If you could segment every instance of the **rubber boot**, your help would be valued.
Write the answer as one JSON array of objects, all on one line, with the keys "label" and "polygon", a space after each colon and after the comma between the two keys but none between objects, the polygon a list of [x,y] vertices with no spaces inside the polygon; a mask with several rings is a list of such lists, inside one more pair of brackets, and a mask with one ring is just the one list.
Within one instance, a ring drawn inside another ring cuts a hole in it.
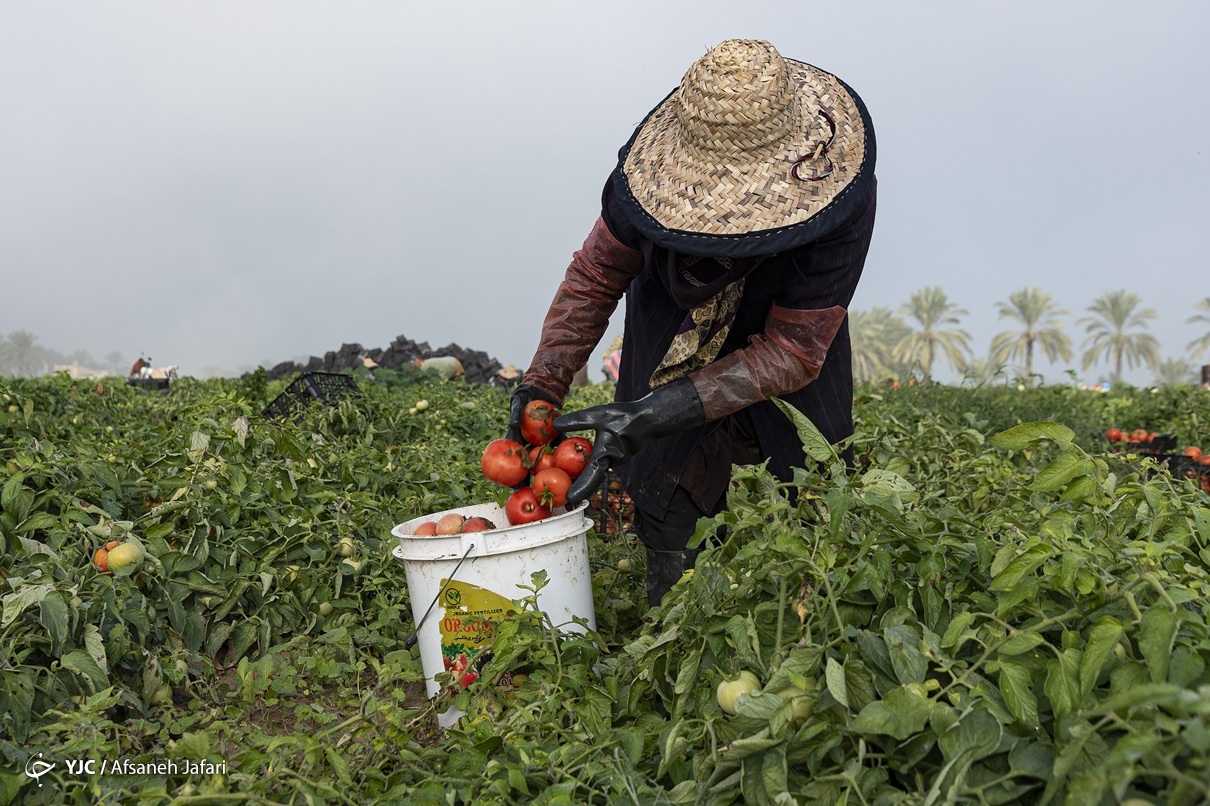
[{"label": "rubber boot", "polygon": [[671,588],[679,581],[686,571],[694,567],[701,550],[659,551],[648,548],[646,552],[646,586],[649,604],[653,607],[658,605]]}]

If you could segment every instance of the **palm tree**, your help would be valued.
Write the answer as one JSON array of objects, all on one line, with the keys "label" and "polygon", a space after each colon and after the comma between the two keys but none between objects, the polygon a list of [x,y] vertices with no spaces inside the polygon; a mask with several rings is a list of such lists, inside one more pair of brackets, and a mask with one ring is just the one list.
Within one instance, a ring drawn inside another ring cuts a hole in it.
[{"label": "palm tree", "polygon": [[45,351],[39,346],[34,344],[37,336],[25,331],[13,331],[8,334],[7,341],[5,345],[6,363],[8,370],[17,375],[33,375],[44,368],[44,359]]},{"label": "palm tree", "polygon": [[962,385],[978,388],[989,384],[998,379],[1008,380],[1004,364],[994,358],[978,358],[968,362],[964,368]]},{"label": "palm tree", "polygon": [[960,328],[941,330],[938,326],[959,324],[959,316],[966,315],[967,311],[949,303],[946,296],[940,287],[927,287],[912,293],[908,303],[900,307],[900,312],[919,323],[920,329],[910,333],[897,343],[894,350],[894,358],[911,366],[919,366],[927,376],[931,377],[934,360],[938,352],[943,353],[950,364],[958,370],[963,368],[970,353],[969,334]]},{"label": "palm tree", "polygon": [[1195,371],[1193,365],[1182,359],[1167,359],[1155,367],[1155,383],[1159,386],[1172,386],[1191,385],[1196,383]]},{"label": "palm tree", "polygon": [[1006,363],[1020,356],[1024,357],[1024,373],[1026,378],[1032,378],[1034,347],[1038,347],[1050,362],[1059,358],[1070,362],[1072,355],[1070,338],[1063,332],[1061,323],[1055,318],[1069,312],[1056,306],[1050,296],[1037,288],[1027,288],[1011,293],[1007,303],[1001,302],[997,304],[999,318],[1009,318],[1021,324],[1021,329],[999,333],[992,340],[990,354],[992,363]]},{"label": "palm tree", "polygon": [[854,376],[860,380],[873,380],[886,377],[897,377],[906,372],[901,372],[902,367],[893,360],[893,347],[912,331],[905,321],[888,308],[876,307],[870,311],[850,310],[849,315],[849,326],[852,345]]},{"label": "palm tree", "polygon": [[[1205,334],[1187,344],[1185,349],[1191,351],[1192,356],[1195,360],[1200,358],[1202,354],[1210,349],[1210,328]],[[1194,307],[1207,312],[1203,314],[1195,314],[1186,320],[1187,325],[1200,323],[1210,326],[1210,297],[1206,297],[1199,302]]]},{"label": "palm tree", "polygon": [[1114,366],[1112,381],[1120,381],[1123,362],[1131,368],[1144,363],[1154,369],[1159,363],[1159,342],[1152,334],[1129,331],[1147,329],[1146,320],[1157,317],[1153,309],[1136,310],[1142,300],[1135,294],[1124,290],[1108,292],[1094,301],[1088,309],[1095,316],[1082,318],[1078,323],[1086,326],[1085,330],[1088,335],[1081,346],[1088,346],[1082,357],[1082,369],[1087,370],[1103,356],[1112,361]]}]

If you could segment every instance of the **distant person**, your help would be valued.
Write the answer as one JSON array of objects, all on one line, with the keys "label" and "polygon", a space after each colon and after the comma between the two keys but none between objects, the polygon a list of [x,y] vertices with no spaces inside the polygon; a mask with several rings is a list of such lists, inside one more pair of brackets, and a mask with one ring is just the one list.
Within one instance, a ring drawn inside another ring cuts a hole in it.
[{"label": "distant person", "polygon": [[561,416],[554,425],[562,431],[595,430],[595,448],[589,467],[568,491],[571,504],[586,499],[614,466],[636,507],[636,534],[647,550],[647,594],[654,605],[694,562],[698,552],[685,550],[698,519],[722,510],[732,465],[769,461],[770,470],[787,483],[806,461],[794,426],[769,399],[778,396],[808,416],[833,444],[853,433],[852,364],[846,313],[864,266],[875,220],[875,143],[871,121],[860,98],[838,78],[806,63],[784,59],[768,41],[729,40],[710,50],[690,68],[676,89],[652,110],[624,146],[603,191],[601,212],[582,248],[575,253],[545,319],[538,349],[511,401],[511,421],[518,424],[523,407],[534,398],[561,404],[575,371],[584,364],[604,333],[620,298],[626,296],[625,347],[619,363],[616,402]]},{"label": "distant person", "polygon": [[621,349],[623,341],[623,337],[619,334],[607,349],[606,354],[603,359],[603,372],[607,380],[616,384],[619,377],[619,371],[621,359]]},{"label": "distant person", "polygon": [[516,365],[511,363],[495,373],[489,381],[489,386],[511,389],[518,385],[521,374]]}]

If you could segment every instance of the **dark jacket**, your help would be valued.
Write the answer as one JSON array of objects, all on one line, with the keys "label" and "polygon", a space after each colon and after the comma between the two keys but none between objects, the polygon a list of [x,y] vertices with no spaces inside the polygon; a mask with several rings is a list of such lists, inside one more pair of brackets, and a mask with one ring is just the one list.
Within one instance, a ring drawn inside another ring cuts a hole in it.
[{"label": "dark jacket", "polygon": [[[736,318],[716,362],[748,345],[751,339],[765,332],[773,306],[794,311],[820,311],[835,307],[847,310],[860,278],[872,234],[876,205],[876,183],[870,183],[865,199],[848,218],[817,240],[767,257],[747,277]],[[625,342],[616,394],[618,401],[636,400],[650,392],[649,379],[666,352],[687,312],[674,301],[663,266],[668,253],[647,241],[632,224],[611,191],[611,182],[604,193],[602,217],[611,234],[622,244],[645,255],[643,268],[630,282],[626,292]],[[818,376],[806,385],[780,396],[808,417],[832,443],[852,435],[852,357],[846,316],[829,345],[817,344],[807,348],[818,353]],[[721,426],[719,419],[698,428],[655,441],[619,469],[625,488],[639,508],[661,519],[695,449],[712,438]],[[794,466],[803,466],[805,457],[793,426],[770,400],[754,403],[746,409],[763,454],[770,459],[769,468],[780,478],[789,482]],[[701,508],[708,512],[724,491],[731,464],[725,455],[717,455],[705,477],[695,473],[697,489],[688,490]]]}]

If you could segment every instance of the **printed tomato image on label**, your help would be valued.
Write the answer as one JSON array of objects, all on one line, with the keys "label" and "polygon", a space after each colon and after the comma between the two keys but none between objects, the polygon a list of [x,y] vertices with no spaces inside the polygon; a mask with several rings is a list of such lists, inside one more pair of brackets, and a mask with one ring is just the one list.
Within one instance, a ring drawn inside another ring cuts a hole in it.
[{"label": "printed tomato image on label", "polygon": [[440,595],[444,613],[439,625],[444,669],[452,673],[460,686],[465,686],[477,679],[483,666],[490,658],[491,652],[480,653],[481,649],[490,644],[495,632],[495,622],[512,609],[511,601],[496,593],[455,579]]}]

